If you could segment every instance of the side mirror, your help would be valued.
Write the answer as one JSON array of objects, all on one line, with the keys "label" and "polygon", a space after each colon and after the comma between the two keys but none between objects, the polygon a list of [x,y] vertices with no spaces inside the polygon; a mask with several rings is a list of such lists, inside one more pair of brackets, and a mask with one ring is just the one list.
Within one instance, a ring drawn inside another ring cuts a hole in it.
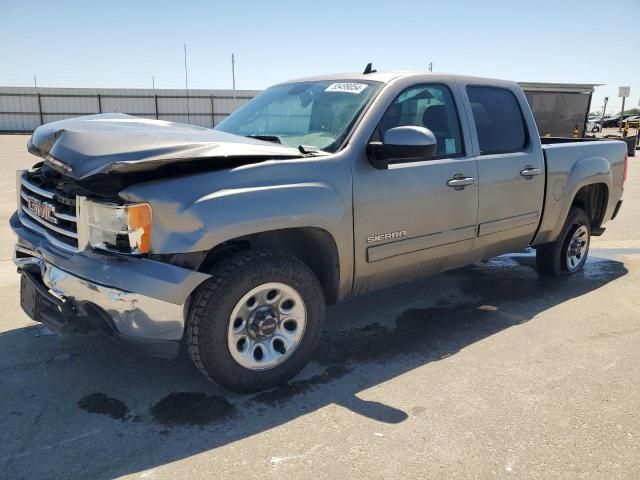
[{"label": "side mirror", "polygon": [[377,169],[388,169],[389,163],[397,163],[422,161],[435,154],[437,146],[437,141],[435,136],[432,131],[426,128],[417,126],[399,126],[388,130],[384,135],[383,142],[370,142],[367,146],[367,155],[371,164]]}]

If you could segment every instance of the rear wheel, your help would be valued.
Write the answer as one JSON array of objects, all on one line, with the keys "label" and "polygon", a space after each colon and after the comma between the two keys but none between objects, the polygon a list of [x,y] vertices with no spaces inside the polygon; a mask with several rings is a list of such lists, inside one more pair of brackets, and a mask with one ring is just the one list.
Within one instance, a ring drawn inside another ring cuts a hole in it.
[{"label": "rear wheel", "polygon": [[582,269],[587,259],[590,243],[591,230],[589,216],[580,207],[572,207],[559,236],[555,242],[539,246],[536,251],[536,260],[537,268],[540,273],[555,275],[567,275],[575,273]]},{"label": "rear wheel", "polygon": [[198,368],[207,376],[227,389],[238,392],[251,392],[269,388],[284,383],[298,373],[310,359],[319,341],[324,319],[324,296],[319,281],[311,269],[299,259],[279,252],[251,251],[237,254],[214,269],[210,279],[196,291],[189,314],[187,336],[190,356]]}]

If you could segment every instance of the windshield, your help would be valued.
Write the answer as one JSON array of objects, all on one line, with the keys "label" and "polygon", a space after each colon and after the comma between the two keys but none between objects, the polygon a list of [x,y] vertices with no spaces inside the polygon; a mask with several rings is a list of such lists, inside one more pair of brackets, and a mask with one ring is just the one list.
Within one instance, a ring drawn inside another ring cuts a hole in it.
[{"label": "windshield", "polygon": [[216,130],[238,135],[261,138],[285,144],[292,147],[309,146],[328,152],[335,152],[340,146],[364,108],[382,84],[378,82],[342,80],[344,81],[316,81],[277,85],[266,90],[234,113],[217,126]]}]

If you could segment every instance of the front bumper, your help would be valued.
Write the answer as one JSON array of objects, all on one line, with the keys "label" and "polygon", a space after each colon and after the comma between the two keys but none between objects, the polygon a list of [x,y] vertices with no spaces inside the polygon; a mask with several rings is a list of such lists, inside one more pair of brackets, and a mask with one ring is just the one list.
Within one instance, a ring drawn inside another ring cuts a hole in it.
[{"label": "front bumper", "polygon": [[14,258],[18,270],[40,294],[38,298],[45,302],[44,314],[38,319],[59,331],[73,331],[98,330],[122,341],[142,348],[150,353],[162,356],[172,356],[176,354],[184,331],[186,306],[190,294],[208,275],[172,265],[143,258],[137,258],[89,251],[72,253],[62,251],[49,244],[43,237],[24,227],[15,214],[11,219],[11,227],[18,237]]}]

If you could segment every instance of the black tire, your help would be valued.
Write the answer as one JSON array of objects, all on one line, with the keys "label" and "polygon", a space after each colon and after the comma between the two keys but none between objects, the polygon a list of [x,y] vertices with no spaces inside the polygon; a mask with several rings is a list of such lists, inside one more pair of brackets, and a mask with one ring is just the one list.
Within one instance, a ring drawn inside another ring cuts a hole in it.
[{"label": "black tire", "polygon": [[[307,265],[297,258],[283,253],[271,251],[248,251],[238,253],[215,267],[210,278],[195,292],[189,312],[186,336],[189,354],[199,370],[210,379],[229,390],[241,393],[248,393],[271,388],[284,383],[293,377],[307,364],[318,344],[324,321],[324,311],[325,303],[323,290],[315,274]],[[254,370],[240,365],[231,355],[227,341],[227,333],[230,326],[230,316],[235,306],[245,294],[255,287],[270,282],[279,282],[294,288],[303,299],[307,317],[303,335],[294,352],[280,364],[265,370]]]},{"label": "black tire", "polygon": [[[557,276],[574,274],[583,268],[587,258],[590,244],[591,231],[590,220],[585,211],[578,207],[572,207],[558,238],[555,242],[539,246],[536,250],[536,264],[538,272],[544,274]],[[587,234],[587,240],[586,247],[581,253],[580,261],[574,268],[570,268],[567,263],[567,256],[574,234],[582,227],[586,228]]]}]

